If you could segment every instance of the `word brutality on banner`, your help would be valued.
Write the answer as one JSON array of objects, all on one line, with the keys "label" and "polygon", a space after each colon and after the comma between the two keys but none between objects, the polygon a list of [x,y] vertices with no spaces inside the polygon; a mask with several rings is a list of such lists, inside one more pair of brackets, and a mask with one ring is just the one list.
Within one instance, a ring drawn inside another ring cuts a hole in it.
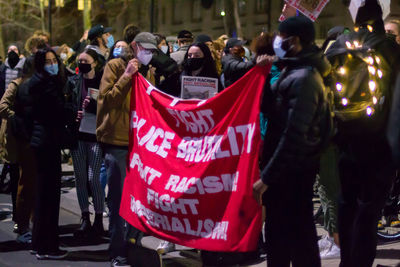
[{"label": "word brutality on banner", "polygon": [[133,226],[146,233],[171,242],[194,248],[215,251],[248,251],[255,250],[261,227],[261,208],[252,197],[252,184],[260,178],[258,162],[260,142],[259,110],[263,86],[270,67],[257,67],[250,71],[240,80],[214,97],[207,100],[186,100],[175,98],[161,92],[152,86],[140,74],[134,75],[131,102],[129,158],[120,211],[121,216]]}]

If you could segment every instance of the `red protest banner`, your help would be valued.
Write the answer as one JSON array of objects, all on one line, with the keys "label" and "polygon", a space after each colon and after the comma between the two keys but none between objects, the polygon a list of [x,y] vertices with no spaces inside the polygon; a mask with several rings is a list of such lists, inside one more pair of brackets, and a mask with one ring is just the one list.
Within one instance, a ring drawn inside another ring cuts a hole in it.
[{"label": "red protest banner", "polygon": [[261,209],[252,196],[252,185],[260,177],[258,164],[260,140],[259,111],[263,85],[270,69],[256,66],[240,80],[213,98],[206,100],[185,100],[174,98],[157,90],[140,75],[134,75],[131,105],[129,158],[120,211],[121,216],[131,224],[142,231],[168,241],[194,248],[215,251],[248,251],[255,250],[261,227]]}]

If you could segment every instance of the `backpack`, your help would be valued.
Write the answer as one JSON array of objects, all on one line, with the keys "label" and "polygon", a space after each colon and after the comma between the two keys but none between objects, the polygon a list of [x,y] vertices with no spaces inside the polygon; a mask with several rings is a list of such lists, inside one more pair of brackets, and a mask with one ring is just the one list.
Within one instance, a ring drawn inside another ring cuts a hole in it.
[{"label": "backpack", "polygon": [[328,57],[332,64],[332,71],[330,77],[329,86],[333,95],[333,110],[338,133],[342,135],[359,135],[381,133],[386,124],[386,120],[390,106],[390,68],[387,62],[374,47],[384,40],[375,38],[375,40],[364,42],[358,39],[356,33],[345,35],[345,47],[339,47],[333,48],[328,51]]}]

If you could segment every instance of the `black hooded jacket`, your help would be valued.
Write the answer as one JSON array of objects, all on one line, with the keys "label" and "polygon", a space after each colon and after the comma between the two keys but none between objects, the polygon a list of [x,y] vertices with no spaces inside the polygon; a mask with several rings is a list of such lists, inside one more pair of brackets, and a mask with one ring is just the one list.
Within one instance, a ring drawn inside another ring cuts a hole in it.
[{"label": "black hooded jacket", "polygon": [[268,119],[268,129],[266,134],[263,153],[262,174],[262,181],[268,185],[286,183],[285,179],[293,174],[299,174],[310,171],[314,171],[318,168],[321,149],[321,128],[327,104],[327,98],[323,78],[329,73],[331,66],[321,51],[316,47],[310,47],[301,51],[296,57],[281,59],[284,68],[277,82],[270,88],[268,81],[265,88],[262,109]]}]

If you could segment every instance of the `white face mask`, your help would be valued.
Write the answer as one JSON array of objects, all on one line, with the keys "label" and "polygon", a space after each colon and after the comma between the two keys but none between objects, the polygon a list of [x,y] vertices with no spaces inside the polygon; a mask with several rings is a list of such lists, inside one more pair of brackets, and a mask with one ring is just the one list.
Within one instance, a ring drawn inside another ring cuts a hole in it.
[{"label": "white face mask", "polygon": [[138,48],[137,57],[137,58],[140,62],[140,63],[144,65],[148,65],[152,58],[152,52],[149,50],[142,49]]},{"label": "white face mask", "polygon": [[166,44],[165,46],[161,46],[161,49],[160,50],[165,54],[167,54],[168,50],[168,46]]},{"label": "white face mask", "polygon": [[67,58],[67,54],[66,53],[62,53],[61,52],[60,57],[62,60],[63,61],[65,61]]},{"label": "white face mask", "polygon": [[284,58],[285,56],[287,51],[286,51],[281,47],[282,43],[282,37],[281,37],[278,35],[277,35],[274,40],[273,44],[273,48],[275,53],[278,58]]}]

